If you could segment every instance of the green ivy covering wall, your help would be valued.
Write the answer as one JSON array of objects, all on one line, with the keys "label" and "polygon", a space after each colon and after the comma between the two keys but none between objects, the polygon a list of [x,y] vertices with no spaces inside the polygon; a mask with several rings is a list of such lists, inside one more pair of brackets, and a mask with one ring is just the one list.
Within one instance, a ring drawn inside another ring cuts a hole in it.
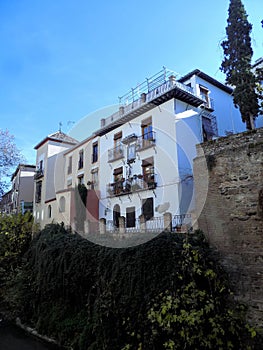
[{"label": "green ivy covering wall", "polygon": [[192,349],[256,349],[252,341],[257,338],[255,330],[249,327],[245,321],[245,309],[235,303],[228,287],[226,275],[223,270],[216,262],[216,255],[209,247],[200,231],[188,236],[180,234],[163,234],[143,245],[126,249],[115,249],[99,246],[67,231],[63,225],[53,224],[47,226],[33,240],[23,262],[12,281],[6,288],[6,301],[23,322],[36,328],[41,333],[57,339],[61,344],[76,350],[111,350]]}]

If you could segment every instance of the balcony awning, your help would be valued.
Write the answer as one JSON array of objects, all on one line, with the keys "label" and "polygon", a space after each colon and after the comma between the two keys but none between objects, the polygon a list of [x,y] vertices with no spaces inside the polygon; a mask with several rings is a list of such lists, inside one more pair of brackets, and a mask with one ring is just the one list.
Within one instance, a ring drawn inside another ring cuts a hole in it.
[{"label": "balcony awning", "polygon": [[144,167],[153,166],[154,164],[154,162],[153,157],[149,157],[149,158],[143,160],[142,163],[142,167]]},{"label": "balcony awning", "polygon": [[121,167],[114,169],[113,174],[114,175],[119,175],[123,173],[123,168]]}]

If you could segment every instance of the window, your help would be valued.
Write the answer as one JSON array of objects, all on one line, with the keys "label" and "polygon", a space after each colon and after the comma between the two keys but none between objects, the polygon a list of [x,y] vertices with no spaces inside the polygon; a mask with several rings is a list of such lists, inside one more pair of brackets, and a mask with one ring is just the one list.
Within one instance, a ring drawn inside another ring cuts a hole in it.
[{"label": "window", "polygon": [[122,136],[122,132],[120,132],[114,135],[114,146],[116,147],[120,145],[121,145]]},{"label": "window", "polygon": [[114,194],[118,194],[122,193],[123,189],[123,168],[121,167],[114,169],[113,176],[114,174],[114,185],[113,183],[114,190]]},{"label": "window", "polygon": [[79,177],[78,175],[78,185],[80,185],[84,184],[84,175],[80,175]]},{"label": "window", "polygon": [[93,169],[91,172],[92,176],[92,189],[97,190],[98,190],[99,184],[98,171],[98,167],[97,169]]},{"label": "window", "polygon": [[127,208],[126,209],[126,227],[135,227],[135,207],[129,207]]},{"label": "window", "polygon": [[82,169],[83,167],[84,153],[82,149],[79,153],[79,156],[78,169]]},{"label": "window", "polygon": [[199,85],[200,90],[200,94],[201,98],[205,101],[206,105],[209,106],[209,98],[208,93],[209,95],[209,91],[206,87]]},{"label": "window", "polygon": [[71,174],[72,172],[72,157],[71,155],[68,159],[68,174]]},{"label": "window", "polygon": [[62,196],[59,201],[59,212],[61,213],[65,212],[65,198],[66,197]]},{"label": "window", "polygon": [[93,152],[92,153],[92,163],[94,163],[98,161],[98,142],[94,143],[93,142],[92,148]]},{"label": "window", "polygon": [[156,187],[155,177],[154,170],[154,158],[152,157],[150,157],[142,161],[142,168],[144,183],[146,188],[153,189]]},{"label": "window", "polygon": [[35,179],[37,179],[43,176],[44,174],[44,165],[43,167],[44,163],[43,160],[40,160],[36,169]]},{"label": "window", "polygon": [[113,223],[114,227],[118,228],[119,226],[120,210],[120,206],[117,204],[115,204],[113,210]]},{"label": "window", "polygon": [[146,220],[150,220],[154,216],[153,203],[153,198],[151,197],[142,200],[142,213],[144,216]]},{"label": "window", "polygon": [[142,128],[142,136],[144,140],[152,140],[153,138],[152,122],[152,118],[150,117],[142,121],[141,130]]},{"label": "window", "polygon": [[39,163],[39,170],[42,171],[43,171],[43,161],[42,159]]},{"label": "window", "polygon": [[41,198],[42,186],[42,181],[38,181],[37,183],[36,181],[36,188],[35,199],[36,203],[37,203],[41,202]]},{"label": "window", "polygon": [[51,205],[48,205],[47,212],[48,218],[51,218],[52,214],[52,209]]},{"label": "window", "polygon": [[119,167],[119,168],[114,169],[113,176],[114,174],[114,180],[115,182],[119,181],[123,179],[123,167]]},{"label": "window", "polygon": [[121,140],[122,142],[122,132],[120,132],[114,135],[114,158],[116,159],[123,156],[123,146]]}]

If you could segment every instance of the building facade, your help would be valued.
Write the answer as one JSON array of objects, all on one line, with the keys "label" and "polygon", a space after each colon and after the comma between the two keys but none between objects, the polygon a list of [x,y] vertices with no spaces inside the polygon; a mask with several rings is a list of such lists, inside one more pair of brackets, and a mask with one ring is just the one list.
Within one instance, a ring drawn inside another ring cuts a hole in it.
[{"label": "building facade", "polygon": [[35,221],[43,227],[47,224],[54,221],[59,223],[59,209],[56,197],[56,192],[62,190],[64,187],[65,172],[64,159],[63,153],[75,145],[77,141],[60,131],[59,131],[50,135],[45,138],[35,146],[37,152],[36,159],[36,170],[34,178],[35,182],[34,189],[34,215]]},{"label": "building facade", "polygon": [[[263,77],[263,57],[259,57],[261,58],[257,59],[252,67],[254,72],[258,71],[259,69],[262,73],[261,74],[261,77]],[[263,127],[263,114],[261,113],[256,119],[255,123],[257,128]],[[263,86],[263,80],[260,81],[262,88]],[[263,105],[263,101],[261,99],[260,103]]]},{"label": "building facade", "polygon": [[[100,136],[100,173],[101,195],[99,216],[104,218],[112,227],[116,227],[120,215],[126,219],[126,227],[138,227],[142,214],[149,221],[149,225],[156,225],[150,222],[153,217],[162,220],[164,212],[171,212],[176,226],[176,219],[194,211],[194,196],[192,162],[196,154],[196,144],[230,132],[234,133],[245,130],[238,111],[234,108],[232,98],[232,89],[220,83],[199,70],[195,70],[179,80],[170,72],[164,71],[147,80],[147,84],[142,84],[135,88],[141,92],[135,96],[134,90],[121,98],[119,111],[101,121],[101,128],[93,134]],[[226,108],[232,108],[231,114]],[[233,120],[228,120],[230,114]]]},{"label": "building facade", "polygon": [[20,212],[24,214],[27,211],[33,212],[33,199],[34,185],[35,165],[19,164],[16,169],[11,178],[11,190],[4,194],[1,200],[1,212],[8,214],[15,214]]},{"label": "building facade", "polygon": [[58,222],[62,221],[76,229],[79,214],[78,197],[82,188],[86,189],[85,197],[82,201],[85,209],[83,223],[79,226],[81,232],[97,230],[99,220],[103,219],[106,224],[106,230],[111,231],[118,229],[121,217],[127,230],[132,232],[138,230],[143,219],[145,224],[149,229],[162,228],[164,223],[163,218],[165,213],[171,213],[172,229],[183,224],[190,225],[190,214],[194,213],[195,206],[193,174],[193,160],[196,155],[196,144],[233,133],[245,131],[245,126],[241,120],[239,111],[233,106],[232,89],[199,70],[195,70],[177,80],[175,73],[164,69],[121,97],[118,111],[101,119],[101,127],[81,143],[60,132],[49,136],[37,145],[37,170],[35,178],[35,198],[34,213],[36,221],[40,222],[42,227],[53,220]]},{"label": "building facade", "polygon": [[[100,160],[99,155],[100,139],[96,136],[91,136],[68,150],[64,153],[64,184],[63,188],[56,191],[56,196],[59,209],[59,220],[64,222],[68,226],[76,227],[77,224],[79,211],[84,211],[85,221],[89,219],[90,229],[97,229],[99,218],[100,183],[99,182],[99,168]],[[80,209],[78,206],[78,198],[80,195],[78,189],[82,187],[87,188],[85,203],[82,203]],[[84,226],[84,222],[82,222],[78,230],[81,231],[85,231]]]}]

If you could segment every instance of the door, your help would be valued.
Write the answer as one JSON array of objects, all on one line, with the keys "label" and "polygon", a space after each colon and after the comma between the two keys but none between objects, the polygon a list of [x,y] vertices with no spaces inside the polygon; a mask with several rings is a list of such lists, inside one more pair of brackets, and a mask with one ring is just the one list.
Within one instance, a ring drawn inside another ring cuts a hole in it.
[{"label": "door", "polygon": [[116,204],[113,209],[113,223],[114,227],[119,228],[119,224],[120,212],[120,206],[117,204]]}]

